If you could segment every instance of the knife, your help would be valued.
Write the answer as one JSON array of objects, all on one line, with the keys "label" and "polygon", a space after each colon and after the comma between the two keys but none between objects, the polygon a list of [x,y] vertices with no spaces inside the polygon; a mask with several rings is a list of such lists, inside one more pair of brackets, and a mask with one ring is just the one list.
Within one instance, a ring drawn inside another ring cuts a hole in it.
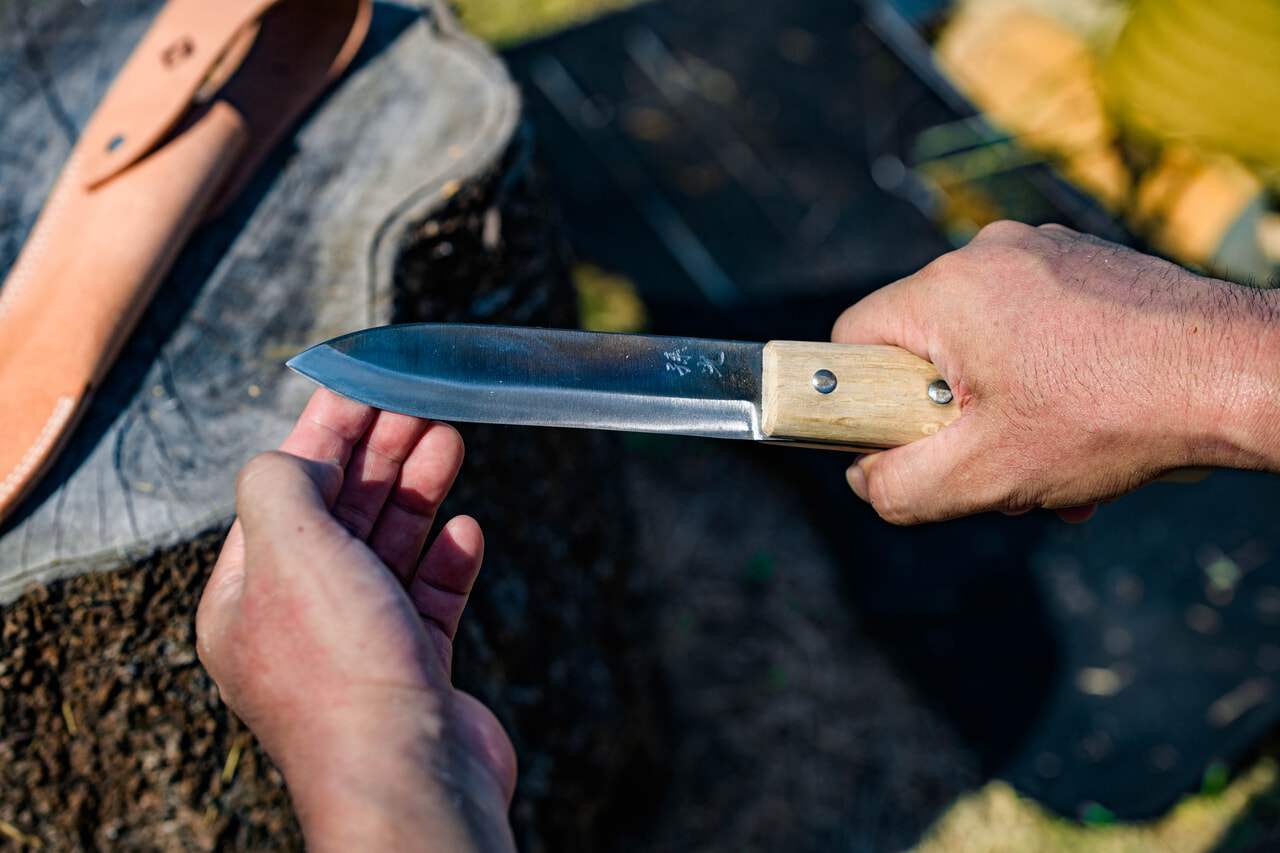
[{"label": "knife", "polygon": [[517,327],[427,323],[377,327],[342,336],[310,348],[291,359],[287,366],[337,393],[380,409],[444,421],[590,428],[740,439],[854,450],[890,448],[933,434],[960,415],[953,395],[932,364],[898,347],[785,341],[764,343]]}]

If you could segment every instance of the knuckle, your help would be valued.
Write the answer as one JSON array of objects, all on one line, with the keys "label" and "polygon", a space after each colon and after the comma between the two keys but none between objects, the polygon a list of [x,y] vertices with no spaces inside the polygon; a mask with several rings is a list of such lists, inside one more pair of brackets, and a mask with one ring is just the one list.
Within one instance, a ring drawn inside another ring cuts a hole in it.
[{"label": "knuckle", "polygon": [[984,226],[975,237],[975,241],[990,241],[1023,240],[1036,233],[1036,229],[1032,226],[1011,220],[998,220]]},{"label": "knuckle", "polygon": [[1037,231],[1043,234],[1048,233],[1056,234],[1060,237],[1067,237],[1074,238],[1083,236],[1080,232],[1059,223],[1047,223],[1038,226]]}]

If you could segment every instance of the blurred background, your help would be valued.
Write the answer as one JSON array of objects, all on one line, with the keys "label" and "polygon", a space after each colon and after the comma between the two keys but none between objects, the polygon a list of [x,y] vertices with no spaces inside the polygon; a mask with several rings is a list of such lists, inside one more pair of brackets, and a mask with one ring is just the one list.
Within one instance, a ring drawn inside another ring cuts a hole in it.
[{"label": "blurred background", "polygon": [[[847,490],[841,454],[659,436],[581,434],[569,439],[492,431],[469,443],[473,464],[503,484],[498,500],[472,509],[490,531],[489,583],[473,606],[458,678],[500,676],[485,697],[514,719],[524,762],[514,820],[526,850],[572,848],[563,838],[607,838],[620,853],[663,851],[1168,851],[1210,853],[1280,849],[1280,478],[1220,470],[1198,485],[1154,484],[1071,527],[1048,513],[986,517],[905,530],[885,525]],[[1058,222],[1253,287],[1280,285],[1280,3],[1254,0],[455,0],[465,27],[499,51],[522,93],[527,131],[511,149],[522,159],[532,138],[539,168],[521,176],[505,214],[504,239],[536,246],[540,267],[518,252],[475,250],[449,272],[470,304],[480,269],[491,288],[555,278],[569,256],[580,322],[590,329],[752,339],[824,340],[842,308],[968,241],[988,221]],[[214,534],[127,572],[38,589],[6,609],[0,659],[0,710],[23,724],[0,734],[11,784],[0,824],[0,850],[54,848],[58,830],[79,832],[83,849],[150,844],[150,849],[218,849],[239,836],[272,850],[299,847],[279,775],[225,710],[196,662],[189,616],[220,539]],[[414,258],[433,257],[434,239],[487,244],[486,177],[425,225]],[[419,14],[395,3],[376,4],[387,44]],[[488,647],[533,599],[544,616]],[[542,247],[562,220],[569,252]],[[580,580],[587,598],[559,598]]]},{"label": "blurred background", "polygon": [[[1195,486],[1155,484],[1075,528],[1048,517],[982,518],[912,530],[888,529],[846,492],[840,458],[802,451],[763,453],[701,441],[629,437],[626,484],[639,519],[642,555],[659,611],[656,647],[673,719],[672,766],[657,813],[640,815],[623,848],[716,850],[1244,850],[1280,848],[1280,784],[1271,732],[1280,710],[1279,486],[1270,478],[1224,471]],[[970,239],[982,225],[999,218],[1062,223],[1253,287],[1275,284],[1280,242],[1275,190],[1280,184],[1280,9],[1271,0],[1146,2],[1142,0],[867,0],[863,3],[810,0],[544,0],[466,0],[457,4],[465,26],[500,50],[518,83],[572,243],[582,321],[587,328],[756,339],[824,339],[842,307]]]}]

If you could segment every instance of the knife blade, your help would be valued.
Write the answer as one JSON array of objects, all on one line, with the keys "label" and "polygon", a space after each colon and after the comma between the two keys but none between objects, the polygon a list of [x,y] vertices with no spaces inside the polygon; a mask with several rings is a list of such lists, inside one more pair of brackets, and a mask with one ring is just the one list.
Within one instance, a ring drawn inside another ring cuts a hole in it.
[{"label": "knife blade", "polygon": [[761,343],[696,338],[461,324],[401,324],[361,330],[317,345],[287,361],[290,368],[339,394],[377,408],[444,421],[605,429],[777,442],[845,449],[872,449],[896,446],[934,433],[959,416],[958,406],[933,365],[897,347],[784,341]]}]

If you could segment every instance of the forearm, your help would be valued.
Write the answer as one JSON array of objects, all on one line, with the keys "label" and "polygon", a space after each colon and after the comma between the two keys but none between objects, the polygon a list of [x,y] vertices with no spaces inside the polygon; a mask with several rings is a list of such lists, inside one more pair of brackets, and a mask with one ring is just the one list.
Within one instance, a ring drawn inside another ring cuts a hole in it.
[{"label": "forearm", "polygon": [[1063,336],[1070,342],[1050,367],[1037,369],[1058,377],[1082,442],[1095,429],[1093,449],[1150,476],[1177,468],[1216,467],[1280,472],[1280,308],[1280,291],[1265,290],[1201,276],[1153,257],[1120,252],[1110,255],[1092,255],[1089,263],[1072,269],[1068,289],[1107,306],[1094,316],[1065,314],[1058,323],[1086,328],[1090,333]]}]

